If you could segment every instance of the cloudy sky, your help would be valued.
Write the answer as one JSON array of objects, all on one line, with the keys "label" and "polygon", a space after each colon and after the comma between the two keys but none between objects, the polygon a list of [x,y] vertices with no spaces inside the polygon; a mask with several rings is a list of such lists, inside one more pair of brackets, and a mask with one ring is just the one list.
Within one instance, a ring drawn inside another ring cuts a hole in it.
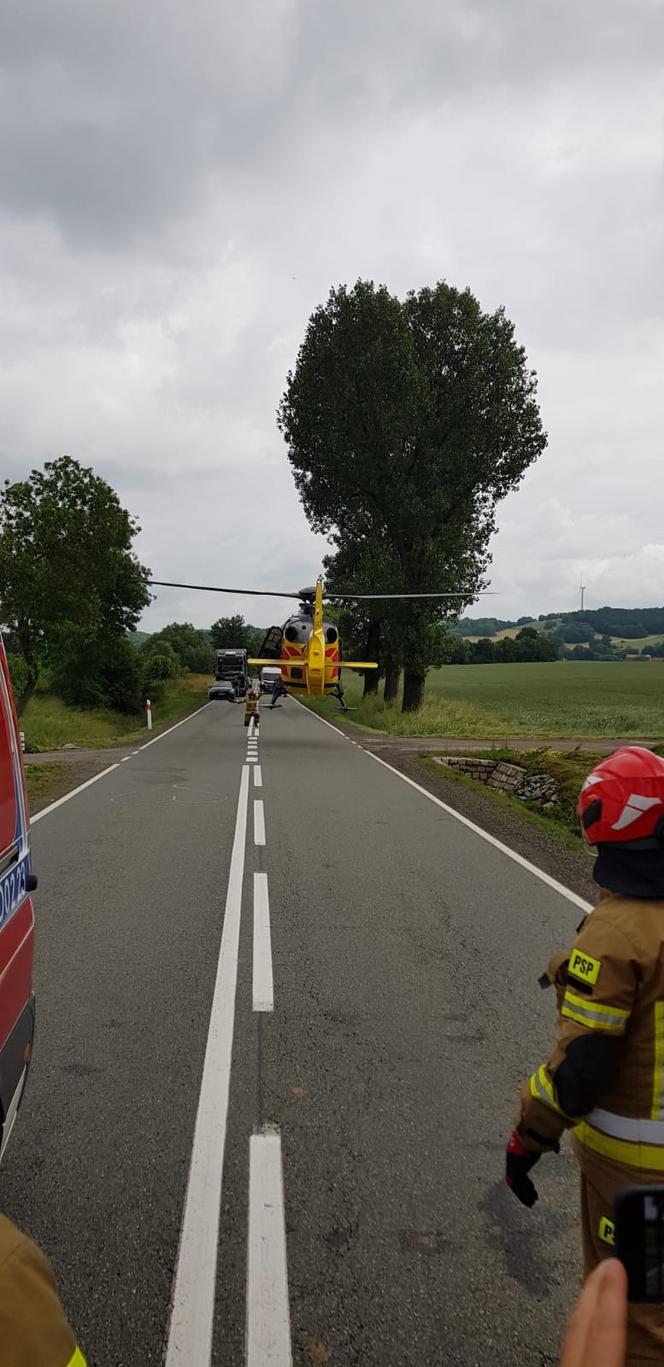
[{"label": "cloudy sky", "polygon": [[[334,284],[369,276],[400,294],[440,278],[471,287],[488,310],[503,303],[540,377],[540,400],[550,446],[521,486],[501,507],[493,552],[493,598],[481,608],[505,616],[576,606],[581,575],[590,605],[664,603],[663,463],[664,287],[664,3],[660,0],[238,0],[3,0],[0,20],[0,474],[14,478],[66,451],[107,477],[142,524],[137,551],[158,578],[290,588],[313,580],[326,543],[307,529],[273,415],[309,315]],[[237,610],[261,624],[280,616],[274,605],[163,590],[144,618],[149,630],[175,618],[205,625],[222,611]]]}]

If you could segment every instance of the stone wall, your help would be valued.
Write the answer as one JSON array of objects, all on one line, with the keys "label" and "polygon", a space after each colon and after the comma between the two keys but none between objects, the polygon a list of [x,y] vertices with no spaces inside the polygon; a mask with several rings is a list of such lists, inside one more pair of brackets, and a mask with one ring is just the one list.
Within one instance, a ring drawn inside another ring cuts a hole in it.
[{"label": "stone wall", "polygon": [[522,766],[504,761],[493,760],[471,756],[435,756],[435,762],[462,773],[476,781],[521,800],[549,807],[557,805],[558,799],[556,782],[551,776],[544,773],[530,774]]}]

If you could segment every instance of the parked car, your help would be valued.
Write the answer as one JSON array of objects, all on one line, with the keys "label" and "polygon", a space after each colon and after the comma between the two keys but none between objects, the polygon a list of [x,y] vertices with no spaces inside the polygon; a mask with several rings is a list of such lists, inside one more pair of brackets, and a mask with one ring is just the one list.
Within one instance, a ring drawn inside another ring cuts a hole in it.
[{"label": "parked car", "polygon": [[24,1092],[32,1053],[35,1016],[33,985],[34,917],[31,894],[37,884],[31,869],[29,816],[21,744],[4,644],[0,634],[0,1160],[7,1146]]},{"label": "parked car", "polygon": [[208,698],[210,701],[215,700],[221,700],[234,702],[236,698],[236,691],[233,682],[229,680],[215,680],[210,686],[208,690]]}]

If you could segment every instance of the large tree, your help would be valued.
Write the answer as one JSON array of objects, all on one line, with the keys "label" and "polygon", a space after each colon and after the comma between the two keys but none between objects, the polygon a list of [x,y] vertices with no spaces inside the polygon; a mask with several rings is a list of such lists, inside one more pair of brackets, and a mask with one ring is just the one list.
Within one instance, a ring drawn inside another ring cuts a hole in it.
[{"label": "large tree", "polygon": [[[278,416],[299,491],[311,525],[342,549],[358,538],[388,549],[395,566],[397,591],[459,593],[453,609],[459,611],[484,587],[496,503],[515,487],[546,444],[536,399],[536,378],[502,308],[486,314],[469,290],[460,291],[444,283],[408,295],[403,302],[367,281],[358,281],[352,290],[333,288],[327,301],[311,316],[294,372],[289,373]],[[421,706],[433,625],[445,615],[440,603],[423,599],[411,606],[401,639],[405,671],[403,708],[410,711]]]},{"label": "large tree", "polygon": [[11,484],[8,480],[0,491],[0,623],[13,633],[25,665],[25,686],[17,704],[22,712],[34,690],[41,666],[50,647],[60,652],[70,626],[80,642],[82,636],[98,644],[123,636],[128,628],[134,627],[149,599],[148,583],[150,571],[141,565],[130,548],[139,528],[108,483],[67,455],[31,472],[26,480]]},{"label": "large tree", "polygon": [[238,614],[233,616],[221,617],[213,623],[210,629],[210,635],[214,650],[228,648],[249,649],[249,634],[252,629],[246,624],[243,616]]}]

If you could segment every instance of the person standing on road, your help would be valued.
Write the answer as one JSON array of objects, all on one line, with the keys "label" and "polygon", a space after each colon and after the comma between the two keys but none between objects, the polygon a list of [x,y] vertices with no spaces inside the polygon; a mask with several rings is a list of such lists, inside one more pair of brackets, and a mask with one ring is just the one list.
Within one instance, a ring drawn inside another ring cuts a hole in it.
[{"label": "person standing on road", "polygon": [[52,1270],[44,1254],[5,1217],[0,1216],[0,1367],[86,1367],[85,1359],[77,1346],[59,1299]]},{"label": "person standing on road", "polygon": [[248,727],[253,716],[256,730],[259,726],[259,706],[257,694],[251,687],[246,693],[245,702],[245,707],[244,726]]},{"label": "person standing on road", "polygon": [[271,700],[269,706],[270,710],[273,710],[277,704],[280,697],[288,697],[287,692],[283,685],[281,678],[280,678],[275,681],[272,691]]},{"label": "person standing on road", "polygon": [[[581,1172],[581,1212],[585,1274],[613,1252],[613,1200],[628,1185],[661,1183],[664,1179],[664,761],[644,747],[624,747],[595,768],[585,780],[577,807],[585,841],[598,849],[593,875],[601,890],[597,906],[583,922],[571,951],[556,955],[539,983],[556,987],[559,1013],[557,1039],[552,1055],[523,1086],[515,1128],[506,1149],[506,1182],[516,1197],[529,1208],[538,1197],[529,1173],[544,1152],[558,1152],[563,1130],[573,1129],[573,1147]],[[664,1361],[664,1303],[629,1305],[627,1364],[633,1367]]]}]

